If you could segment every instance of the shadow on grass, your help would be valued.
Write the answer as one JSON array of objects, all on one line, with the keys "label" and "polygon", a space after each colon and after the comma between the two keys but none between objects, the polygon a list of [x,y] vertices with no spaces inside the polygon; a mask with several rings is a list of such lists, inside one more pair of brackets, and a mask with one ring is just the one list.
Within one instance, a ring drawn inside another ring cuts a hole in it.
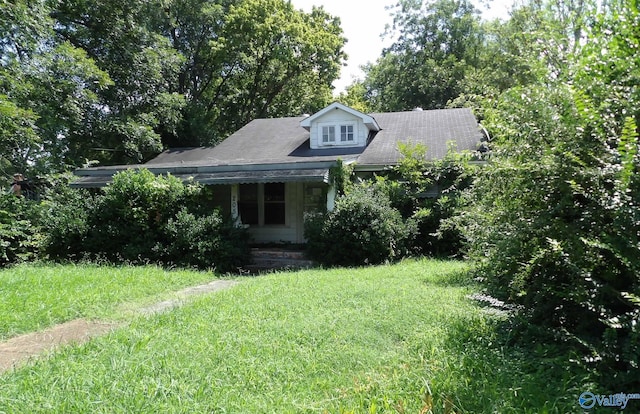
[{"label": "shadow on grass", "polygon": [[593,386],[588,372],[575,363],[576,358],[569,350],[555,344],[540,342],[514,345],[511,340],[511,323],[507,316],[493,313],[488,317],[484,315],[459,320],[450,326],[445,347],[450,358],[439,363],[447,366],[428,367],[430,386],[433,402],[433,413],[451,413],[455,412],[476,413],[498,412],[503,413],[555,413],[582,412],[578,403],[579,395]]},{"label": "shadow on grass", "polygon": [[477,281],[474,280],[469,269],[464,268],[462,269],[453,271],[435,275],[423,280],[424,284],[442,287],[464,287],[477,285]]}]

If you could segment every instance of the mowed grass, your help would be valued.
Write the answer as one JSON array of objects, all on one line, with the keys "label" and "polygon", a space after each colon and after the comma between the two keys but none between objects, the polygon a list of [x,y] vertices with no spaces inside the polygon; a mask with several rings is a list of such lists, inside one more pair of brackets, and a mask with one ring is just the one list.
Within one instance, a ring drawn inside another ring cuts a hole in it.
[{"label": "mowed grass", "polygon": [[97,319],[120,319],[121,305],[126,304],[130,305],[137,302],[148,303],[158,299],[164,294],[175,291],[187,286],[214,280],[216,276],[212,273],[189,271],[168,271],[155,266],[139,267],[112,267],[92,265],[22,265],[0,271],[0,341],[27,332],[37,331],[70,320],[80,318]]},{"label": "mowed grass", "polygon": [[421,260],[361,269],[314,270],[250,278],[227,290],[209,294],[165,314],[133,319],[128,326],[81,346],[68,347],[50,357],[0,376],[0,412],[183,413],[201,412],[216,413],[506,413],[575,412],[584,381],[569,368],[566,356],[526,350],[503,347],[496,329],[503,317],[483,310],[466,296],[476,288],[465,279],[465,263]]}]

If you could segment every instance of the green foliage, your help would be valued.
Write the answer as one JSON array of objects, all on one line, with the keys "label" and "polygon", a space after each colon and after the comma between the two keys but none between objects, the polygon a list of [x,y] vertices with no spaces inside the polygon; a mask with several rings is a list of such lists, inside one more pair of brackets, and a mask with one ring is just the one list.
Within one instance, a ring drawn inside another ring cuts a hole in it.
[{"label": "green foliage", "polygon": [[7,170],[10,172],[25,172],[28,165],[28,160],[22,150],[22,148],[33,148],[40,144],[41,140],[36,131],[36,124],[37,116],[32,110],[21,108],[17,103],[13,102],[5,95],[0,95],[0,169],[3,171]]},{"label": "green foliage", "polygon": [[283,0],[172,0],[160,2],[134,2],[83,0],[64,2],[18,0],[1,3],[0,14],[0,167],[25,173],[56,173],[97,161],[103,164],[141,163],[168,146],[213,145],[254,118],[297,115],[318,110],[331,101],[331,83],[338,77],[340,65],[344,59],[342,30],[338,19],[318,8],[307,14]]},{"label": "green foliage", "polygon": [[22,197],[18,197],[10,193],[2,193],[0,196],[0,267],[31,261],[37,258],[38,254],[38,244],[40,233],[36,221],[32,221],[32,217],[36,210],[33,202]]},{"label": "green foliage", "polygon": [[72,176],[68,174],[57,176],[49,177],[50,182],[41,202],[38,220],[41,224],[43,235],[41,249],[45,258],[53,260],[81,260],[85,254],[86,246],[86,237],[89,230],[89,216],[95,209],[96,196],[85,190],[73,189],[69,186]]},{"label": "green foliage", "polygon": [[342,160],[338,159],[336,165],[330,168],[329,173],[329,179],[336,192],[337,196],[344,195],[351,187],[353,182],[354,174],[353,175],[354,168],[353,164],[345,165]]},{"label": "green foliage", "polygon": [[455,147],[451,147],[443,159],[430,162],[426,160],[426,146],[410,144],[399,144],[399,150],[403,156],[400,163],[384,175],[377,178],[376,186],[390,197],[392,207],[400,211],[404,220],[412,222],[417,228],[418,233],[412,243],[411,250],[414,254],[442,256],[452,256],[460,254],[462,238],[458,229],[448,224],[447,220],[456,215],[461,202],[461,192],[470,186],[473,179],[474,169],[469,163],[469,154],[458,154]]},{"label": "green foliage", "polygon": [[184,184],[174,176],[156,176],[148,170],[127,170],[115,175],[112,183],[104,189],[104,193],[92,196],[84,191],[72,190],[64,185],[51,189],[42,205],[41,219],[46,235],[43,241],[43,251],[50,259],[65,260],[97,259],[118,263],[122,261],[133,263],[154,263],[207,269],[212,268],[222,272],[235,270],[248,260],[248,233],[243,229],[239,229],[223,219],[218,211],[203,213],[203,188],[194,184]]},{"label": "green foliage", "polygon": [[103,197],[99,198],[89,218],[89,231],[87,236],[85,249],[95,255],[102,255],[110,261],[125,260],[135,262],[158,259],[152,251],[158,240],[162,240],[162,225],[177,212],[181,203],[191,190],[178,179],[172,176],[156,176],[147,170],[121,172],[115,175],[112,183],[105,188]]},{"label": "green foliage", "polygon": [[519,308],[518,314],[527,322],[553,331],[557,339],[570,342],[589,360],[597,360],[603,383],[621,386],[629,383],[638,364],[638,329],[636,323],[640,309],[632,299],[640,292],[640,269],[637,259],[640,255],[638,216],[640,201],[636,176],[640,166],[637,154],[638,142],[634,122],[628,118],[619,125],[608,113],[608,108],[598,108],[590,98],[572,88],[555,85],[509,91],[488,118],[496,134],[498,150],[494,152],[491,164],[484,168],[470,194],[466,211],[461,215],[471,255],[479,264],[478,273],[485,281],[490,294]]},{"label": "green foliage", "polygon": [[156,249],[162,249],[162,261],[186,267],[193,266],[204,269],[214,267],[219,271],[233,271],[249,262],[250,258],[249,243],[249,236],[247,232],[234,226],[229,222],[225,222],[218,211],[206,216],[197,216],[182,209],[174,217],[169,219],[164,229],[165,239],[170,241],[163,246],[157,245]]},{"label": "green foliage", "polygon": [[385,195],[366,185],[356,185],[351,188],[349,192],[337,199],[335,209],[320,218],[310,218],[306,228],[306,236],[309,240],[308,250],[312,257],[324,264],[331,265],[353,266],[382,263],[386,261],[396,260],[406,255],[408,242],[413,235],[411,223],[404,223],[399,212],[391,207],[390,202]]},{"label": "green foliage", "polygon": [[396,41],[376,62],[365,67],[366,77],[363,83],[367,91],[366,97],[370,106],[379,111],[391,111],[404,110],[420,107],[427,109],[444,108],[448,102],[464,92],[462,81],[468,72],[472,72],[480,65],[478,58],[481,54],[484,37],[478,12],[470,1],[439,0],[429,1],[401,0],[398,4],[394,14],[394,29],[398,31]]}]

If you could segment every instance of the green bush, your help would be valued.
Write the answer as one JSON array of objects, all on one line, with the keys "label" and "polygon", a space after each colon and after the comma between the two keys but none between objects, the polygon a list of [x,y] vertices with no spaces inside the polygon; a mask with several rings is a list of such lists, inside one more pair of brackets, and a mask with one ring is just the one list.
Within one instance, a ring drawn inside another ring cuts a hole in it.
[{"label": "green bush", "polygon": [[174,176],[156,176],[148,170],[131,170],[121,172],[115,175],[112,182],[104,190],[104,194],[98,198],[88,218],[88,234],[85,242],[87,253],[113,261],[125,260],[133,263],[160,260],[153,248],[159,241],[164,243],[162,229],[167,220],[175,215],[180,205],[188,196],[190,189]]},{"label": "green bush", "polygon": [[417,227],[418,232],[411,246],[411,253],[434,256],[460,256],[462,247],[462,236],[459,230],[453,226],[447,225],[447,221],[455,215],[460,205],[462,191],[471,185],[475,170],[469,163],[469,154],[459,154],[454,146],[450,147],[444,159],[429,162],[425,159],[427,148],[419,144],[400,144],[399,150],[403,157],[399,164],[377,179],[376,186],[390,197],[392,207],[400,211],[404,220],[412,221]]},{"label": "green bush", "polygon": [[147,170],[130,170],[115,174],[113,182],[100,193],[93,195],[87,191],[70,189],[67,182],[51,188],[42,204],[41,221],[46,234],[43,240],[43,250],[51,260],[104,260],[112,262],[154,263],[230,271],[247,262],[248,254],[248,236],[246,230],[238,229],[223,221],[219,213],[204,214],[205,208],[201,204],[209,194],[204,194],[203,187],[195,184],[184,184],[177,178],[170,176],[156,176]]},{"label": "green bush", "polygon": [[326,265],[357,266],[367,264],[376,264],[401,258],[406,255],[408,243],[413,234],[412,226],[404,222],[399,212],[391,206],[387,197],[369,186],[360,185],[352,187],[348,193],[338,198],[333,211],[321,216],[309,217],[306,224],[305,233],[308,240],[308,251],[314,259]]},{"label": "green bush", "polygon": [[[620,123],[605,109],[596,108],[590,100],[569,87],[541,85],[507,92],[500,106],[487,114],[496,134],[497,148],[491,162],[478,177],[469,195],[467,207],[459,219],[469,247],[469,255],[478,262],[477,271],[491,295],[514,306],[526,329],[542,327],[554,337],[581,351],[585,360],[595,364],[605,383],[618,386],[629,385],[640,366],[640,328],[637,323],[640,316],[640,191],[638,140],[634,119],[628,118]],[[530,141],[531,135],[539,138],[534,146]],[[526,340],[539,340],[537,335]]]},{"label": "green bush", "polygon": [[35,260],[38,256],[38,252],[39,240],[41,236],[35,217],[38,213],[37,208],[37,203],[15,195],[14,194],[0,194],[0,267],[4,267],[9,265],[27,261]]},{"label": "green bush", "polygon": [[85,256],[86,244],[86,238],[88,230],[88,222],[89,214],[94,210],[95,196],[88,191],[80,189],[73,189],[69,186],[72,176],[68,174],[48,177],[48,184],[44,192],[41,196],[41,200],[39,219],[43,235],[41,248],[44,258],[55,260],[80,260]]},{"label": "green bush", "polygon": [[183,209],[176,214],[175,218],[169,218],[164,230],[166,245],[159,243],[154,250],[161,252],[160,256],[163,261],[181,266],[204,268],[214,268],[221,272],[226,272],[235,270],[248,262],[250,253],[248,232],[235,226],[230,222],[225,222],[218,211],[206,216],[197,216]]}]

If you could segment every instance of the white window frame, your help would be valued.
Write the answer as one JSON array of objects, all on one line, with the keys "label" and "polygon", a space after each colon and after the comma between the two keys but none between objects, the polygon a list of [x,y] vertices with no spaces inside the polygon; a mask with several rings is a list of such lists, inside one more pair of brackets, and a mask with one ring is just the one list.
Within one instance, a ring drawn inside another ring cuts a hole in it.
[{"label": "white window frame", "polygon": [[341,124],[340,127],[340,142],[343,143],[347,143],[347,142],[351,143],[355,142],[355,126],[352,124]]},{"label": "white window frame", "polygon": [[[352,122],[348,121],[346,122],[327,122],[318,124],[318,141],[319,146],[352,146],[357,144],[358,140],[358,126],[357,122]],[[347,128],[347,131],[343,133],[343,128]],[[347,138],[352,138],[343,140],[343,135]],[[332,134],[328,132],[332,130]],[[328,140],[324,140],[326,136]],[[351,131],[348,130],[350,127]]]},{"label": "white window frame", "polygon": [[336,141],[336,129],[335,125],[331,124],[332,125],[321,125],[319,129],[320,131],[321,145],[327,145],[334,144]]}]

